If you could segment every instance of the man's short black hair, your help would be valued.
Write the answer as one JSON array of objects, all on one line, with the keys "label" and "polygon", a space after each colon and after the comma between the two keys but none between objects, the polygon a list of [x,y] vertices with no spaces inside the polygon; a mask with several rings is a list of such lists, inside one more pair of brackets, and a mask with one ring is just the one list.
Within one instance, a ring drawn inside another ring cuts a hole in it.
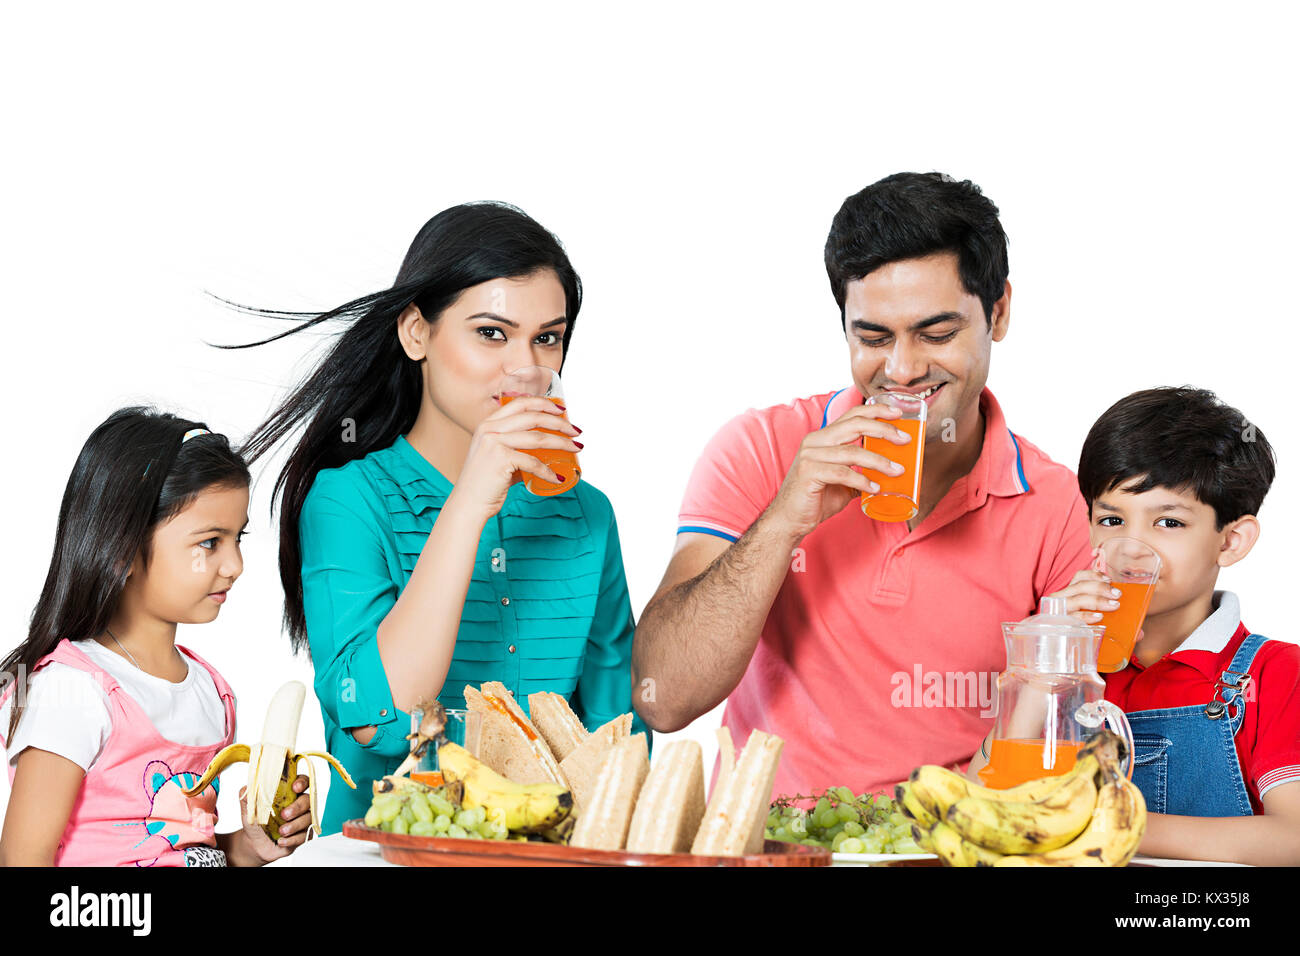
[{"label": "man's short black hair", "polygon": [[1079,487],[1090,509],[1097,499],[1118,488],[1136,495],[1160,486],[1188,493],[1214,509],[1218,529],[1243,516],[1257,514],[1275,476],[1275,455],[1265,436],[1236,409],[1223,403],[1211,391],[1184,386],[1148,389],[1130,394],[1110,407],[1091,428],[1082,449],[1078,471]]},{"label": "man's short black hair", "polygon": [[989,324],[994,305],[1003,295],[1009,271],[1006,235],[998,218],[998,209],[971,181],[957,181],[941,173],[908,173],[891,174],[845,200],[833,220],[824,253],[828,276],[843,324],[847,285],[892,262],[949,252],[957,253],[960,280],[967,292],[980,298]]}]

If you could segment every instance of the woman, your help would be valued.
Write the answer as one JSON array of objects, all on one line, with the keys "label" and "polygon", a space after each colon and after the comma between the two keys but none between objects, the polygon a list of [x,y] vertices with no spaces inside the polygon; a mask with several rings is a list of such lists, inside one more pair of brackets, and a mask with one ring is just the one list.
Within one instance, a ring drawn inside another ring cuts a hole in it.
[{"label": "woman", "polygon": [[447,707],[463,707],[463,686],[499,679],[527,706],[527,694],[545,690],[565,695],[588,728],[631,710],[630,654],[634,625],[612,509],[606,497],[584,480],[562,495],[536,497],[519,484],[521,471],[549,481],[562,480],[528,452],[541,448],[578,451],[577,429],[545,398],[521,398],[499,405],[503,375],[527,365],[561,369],[582,298],[579,279],[555,237],[518,209],[494,202],[449,208],[426,223],[412,243],[392,288],[343,305],[285,334],[337,317],[353,321],[318,368],[251,437],[242,451],[251,464],[301,422],[306,429],[275,484],[281,503],[280,573],[286,597],[286,622],[295,650],[309,646],[330,749],[358,780],[358,790],[330,787],[323,832],[336,832],[344,820],[365,815],[370,781],[392,771],[407,752],[411,709],[436,695]]}]

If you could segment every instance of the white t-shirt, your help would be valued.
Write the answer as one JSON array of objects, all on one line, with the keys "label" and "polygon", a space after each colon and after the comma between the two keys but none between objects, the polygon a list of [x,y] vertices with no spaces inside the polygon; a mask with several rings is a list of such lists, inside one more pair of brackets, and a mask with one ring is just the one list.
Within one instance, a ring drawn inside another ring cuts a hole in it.
[{"label": "white t-shirt", "polygon": [[[92,674],[53,660],[29,678],[25,707],[7,752],[11,764],[26,747],[34,747],[63,756],[88,771],[101,754],[112,730],[107,693]],[[116,681],[143,710],[161,737],[185,746],[209,745],[223,741],[225,734],[225,709],[209,671],[181,653],[189,672],[178,684],[140,671],[128,660],[92,640],[74,641],[73,645]],[[0,735],[7,732],[13,694],[0,711]]]}]

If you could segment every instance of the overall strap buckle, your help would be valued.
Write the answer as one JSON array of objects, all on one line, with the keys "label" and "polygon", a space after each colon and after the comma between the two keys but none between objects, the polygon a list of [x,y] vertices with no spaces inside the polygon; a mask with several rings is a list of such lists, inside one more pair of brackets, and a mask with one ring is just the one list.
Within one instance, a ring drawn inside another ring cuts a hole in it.
[{"label": "overall strap buckle", "polygon": [[1238,703],[1253,679],[1249,673],[1224,670],[1216,682],[1213,698],[1205,708],[1206,716],[1213,720],[1222,719],[1228,707]]}]

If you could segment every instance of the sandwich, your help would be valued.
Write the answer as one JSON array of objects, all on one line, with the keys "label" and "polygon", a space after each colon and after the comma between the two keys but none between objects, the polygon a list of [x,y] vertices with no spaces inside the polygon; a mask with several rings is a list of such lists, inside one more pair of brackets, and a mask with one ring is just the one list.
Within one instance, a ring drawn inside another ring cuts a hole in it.
[{"label": "sandwich", "polygon": [[480,738],[477,756],[484,763],[513,782],[523,784],[550,782],[559,783],[567,789],[569,785],[548,745],[535,726],[523,712],[508,689],[499,682],[483,683],[480,691],[468,685],[464,689],[467,711],[480,715]]},{"label": "sandwich", "polygon": [[632,714],[626,713],[608,722],[587,736],[585,740],[560,761],[560,769],[568,783],[574,800],[574,815],[579,816],[592,795],[599,772],[609,754],[618,743],[629,736],[631,731]]},{"label": "sandwich", "polygon": [[679,740],[668,745],[657,757],[643,786],[633,814],[626,843],[626,851],[636,853],[688,853],[700,825],[706,809],[703,757],[700,744],[690,740]]},{"label": "sandwich", "polygon": [[577,820],[569,845],[590,849],[620,850],[624,847],[638,796],[649,772],[648,747],[644,733],[622,739],[613,747],[602,765],[587,805]]},{"label": "sandwich", "polygon": [[738,856],[762,852],[764,824],[769,812],[770,797],[783,744],[780,738],[755,729],[732,770],[727,771],[724,751],[724,766],[710,796],[703,820],[691,848],[693,854],[720,856]]},{"label": "sandwich", "polygon": [[563,761],[590,736],[585,727],[570,707],[566,698],[558,694],[547,692],[538,692],[528,696],[530,717],[557,761]]}]

